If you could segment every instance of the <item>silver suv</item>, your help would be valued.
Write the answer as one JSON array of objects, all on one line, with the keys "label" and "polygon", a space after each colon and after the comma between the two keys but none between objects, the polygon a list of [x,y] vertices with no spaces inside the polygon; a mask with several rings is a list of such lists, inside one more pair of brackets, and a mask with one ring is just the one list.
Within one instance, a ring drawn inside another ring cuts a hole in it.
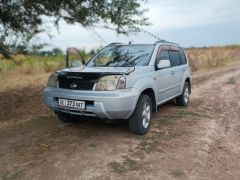
[{"label": "silver suv", "polygon": [[46,105],[50,108],[55,111],[60,120],[67,121],[76,116],[94,116],[103,119],[128,119],[129,123],[129,128],[132,133],[142,135],[148,132],[152,117],[152,113],[157,111],[157,106],[176,98],[176,104],[180,106],[187,106],[189,100],[189,96],[191,92],[191,80],[189,63],[183,48],[176,44],[164,41],[159,41],[153,44],[126,44],[114,43],[105,47],[96,54],[88,63],[83,66],[68,68],[56,72],[50,75],[47,86],[44,91],[44,100]]}]

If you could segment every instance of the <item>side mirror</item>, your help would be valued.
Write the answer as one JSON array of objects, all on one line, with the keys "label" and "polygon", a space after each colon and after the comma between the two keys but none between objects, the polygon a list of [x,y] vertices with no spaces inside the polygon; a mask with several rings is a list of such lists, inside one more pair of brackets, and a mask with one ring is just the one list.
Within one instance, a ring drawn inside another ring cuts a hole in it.
[{"label": "side mirror", "polygon": [[83,66],[82,62],[77,60],[73,60],[71,63],[71,67],[74,67]]},{"label": "side mirror", "polygon": [[81,65],[84,65],[85,63],[84,57],[83,57],[78,49],[74,48],[67,48],[65,59],[66,68],[67,67],[74,67],[79,66],[79,63],[75,65],[75,62],[72,62],[76,60],[80,61]]},{"label": "side mirror", "polygon": [[170,60],[160,60],[157,66],[158,69],[169,68],[170,66]]}]

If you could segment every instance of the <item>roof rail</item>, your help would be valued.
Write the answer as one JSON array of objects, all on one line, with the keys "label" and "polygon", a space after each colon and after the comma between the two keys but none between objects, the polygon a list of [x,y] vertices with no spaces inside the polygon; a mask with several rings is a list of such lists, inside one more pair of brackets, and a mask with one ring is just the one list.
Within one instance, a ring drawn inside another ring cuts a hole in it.
[{"label": "roof rail", "polygon": [[114,42],[107,45],[108,46],[113,45],[124,44],[119,42],[118,42]]},{"label": "roof rail", "polygon": [[177,45],[178,45],[180,44],[176,43],[164,40],[157,40],[155,43],[155,44],[160,43],[167,43]]}]

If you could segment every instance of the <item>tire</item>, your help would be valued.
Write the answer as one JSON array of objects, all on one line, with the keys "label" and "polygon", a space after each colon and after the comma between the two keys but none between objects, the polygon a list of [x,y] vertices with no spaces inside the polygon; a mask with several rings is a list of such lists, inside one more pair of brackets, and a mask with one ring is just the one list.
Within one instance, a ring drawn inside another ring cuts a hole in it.
[{"label": "tire", "polygon": [[180,96],[176,98],[176,104],[179,106],[183,106],[183,107],[188,105],[190,94],[190,86],[189,82],[186,81],[183,88],[182,94]]},{"label": "tire", "polygon": [[140,96],[133,114],[129,120],[129,130],[133,133],[138,135],[142,135],[146,134],[149,130],[151,120],[152,116],[152,103],[150,97],[147,95],[144,94]]},{"label": "tire", "polygon": [[74,121],[76,117],[75,117],[72,115],[66,113],[60,112],[55,112],[59,120],[65,123],[69,123]]}]

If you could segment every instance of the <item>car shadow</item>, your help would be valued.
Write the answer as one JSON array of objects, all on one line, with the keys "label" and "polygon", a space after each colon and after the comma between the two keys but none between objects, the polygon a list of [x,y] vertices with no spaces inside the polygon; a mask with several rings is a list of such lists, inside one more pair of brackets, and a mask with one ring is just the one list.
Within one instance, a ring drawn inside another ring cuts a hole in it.
[{"label": "car shadow", "polygon": [[[103,131],[107,129],[107,131],[114,131],[114,133],[119,132],[128,132],[129,134],[128,125],[128,120],[124,119],[111,120],[103,119],[102,119],[95,117],[77,116],[79,117],[76,117],[70,122],[71,126],[71,128],[78,129],[88,129],[91,131],[99,131],[103,130]],[[153,116],[153,121],[156,116],[160,116],[166,112],[167,112],[170,110],[176,109],[176,105],[174,101],[170,101],[162,105],[157,108],[157,114]]]}]

